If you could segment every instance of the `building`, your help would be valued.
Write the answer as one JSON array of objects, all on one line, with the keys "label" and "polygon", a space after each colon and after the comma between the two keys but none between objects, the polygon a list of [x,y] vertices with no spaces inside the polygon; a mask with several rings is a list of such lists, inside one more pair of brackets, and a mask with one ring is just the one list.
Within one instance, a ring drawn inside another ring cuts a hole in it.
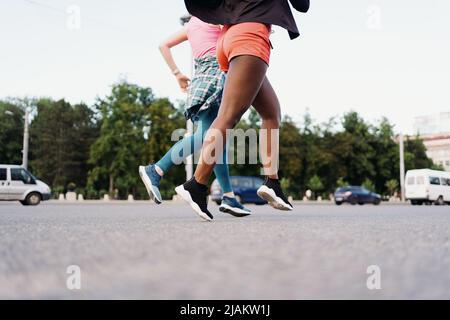
[{"label": "building", "polygon": [[445,170],[450,172],[450,112],[444,112],[437,115],[423,116],[415,118],[414,127],[414,131],[420,135],[421,139],[423,139],[425,147],[427,148],[427,156],[432,159],[434,163],[443,166]]},{"label": "building", "polygon": [[427,150],[428,157],[432,159],[434,163],[442,166],[445,170],[450,172],[450,134],[438,134],[436,135],[421,135],[421,137]]},{"label": "building", "polygon": [[446,133],[450,134],[450,112],[443,112],[439,114],[424,116],[416,117],[414,123],[413,130],[414,128],[414,134],[425,135],[432,135]]}]

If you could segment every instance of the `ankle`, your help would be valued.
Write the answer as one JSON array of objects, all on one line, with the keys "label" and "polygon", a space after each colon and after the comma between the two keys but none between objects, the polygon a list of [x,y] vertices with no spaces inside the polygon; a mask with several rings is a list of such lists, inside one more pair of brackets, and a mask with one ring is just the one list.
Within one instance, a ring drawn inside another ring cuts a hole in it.
[{"label": "ankle", "polygon": [[162,178],[164,174],[164,172],[159,166],[155,165],[155,170]]},{"label": "ankle", "polygon": [[278,177],[276,178],[274,178],[270,176],[266,176],[266,181],[269,182],[269,181],[272,182],[278,183],[279,181]]},{"label": "ankle", "polygon": [[207,186],[208,182],[208,180],[205,181],[201,179],[201,178],[194,175],[192,179],[198,184],[202,185]]},{"label": "ankle", "polygon": [[235,198],[235,195],[233,191],[229,192],[223,193],[223,196],[230,198]]},{"label": "ankle", "polygon": [[207,192],[207,185],[198,182],[195,177],[193,177],[184,184],[187,186],[193,188],[197,190],[199,190],[203,192]]}]

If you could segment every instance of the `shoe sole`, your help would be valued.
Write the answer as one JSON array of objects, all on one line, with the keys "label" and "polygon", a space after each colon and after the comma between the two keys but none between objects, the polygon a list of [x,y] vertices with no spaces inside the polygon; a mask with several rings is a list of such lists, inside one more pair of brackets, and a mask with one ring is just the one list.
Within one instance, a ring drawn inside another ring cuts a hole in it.
[{"label": "shoe sole", "polygon": [[275,194],[274,190],[271,189],[264,185],[258,189],[257,194],[259,197],[267,201],[273,208],[284,211],[292,211],[293,207],[288,204]]},{"label": "shoe sole", "polygon": [[176,186],[175,190],[178,195],[191,206],[192,209],[203,219],[207,221],[212,221],[212,218],[210,217],[200,209],[200,208],[192,199],[189,192],[185,190],[183,185],[181,185],[177,187]]},{"label": "shoe sole", "polygon": [[153,186],[146,172],[145,173],[145,168],[144,166],[140,166],[139,168],[139,172],[141,179],[142,180],[151,199],[155,201],[155,203],[160,204],[162,203],[162,199],[158,199],[158,198],[153,188]]},{"label": "shoe sole", "polygon": [[236,217],[243,217],[251,215],[252,214],[248,212],[238,208],[234,208],[228,205],[224,204],[223,204],[219,206],[219,211],[223,212],[228,213]]}]

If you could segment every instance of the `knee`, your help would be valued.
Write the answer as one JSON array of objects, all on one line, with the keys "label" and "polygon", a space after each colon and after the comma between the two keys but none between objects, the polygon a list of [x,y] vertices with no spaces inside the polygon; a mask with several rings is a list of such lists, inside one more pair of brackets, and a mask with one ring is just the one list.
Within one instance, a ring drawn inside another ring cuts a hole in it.
[{"label": "knee", "polygon": [[225,108],[225,111],[219,114],[216,120],[217,122],[222,124],[226,129],[231,129],[235,127],[235,126],[240,120],[243,114],[234,112],[227,112]]},{"label": "knee", "polygon": [[276,127],[280,127],[281,123],[281,113],[278,113],[275,118],[274,120],[274,124]]},{"label": "knee", "polygon": [[269,126],[273,128],[279,128],[281,124],[281,114],[279,113],[275,113],[277,114],[274,114],[269,117],[262,117],[262,121],[265,126]]},{"label": "knee", "polygon": [[273,108],[270,108],[270,112],[266,112],[264,109],[265,112],[261,112],[260,114],[262,122],[271,126],[272,127],[279,127],[281,123],[281,110],[279,105],[277,102],[277,106]]}]

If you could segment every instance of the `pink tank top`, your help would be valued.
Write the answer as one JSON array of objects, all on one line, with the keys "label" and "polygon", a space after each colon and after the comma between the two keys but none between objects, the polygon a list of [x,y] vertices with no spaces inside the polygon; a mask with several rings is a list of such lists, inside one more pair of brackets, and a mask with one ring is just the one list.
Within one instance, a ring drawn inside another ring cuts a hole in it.
[{"label": "pink tank top", "polygon": [[221,30],[219,26],[208,24],[193,16],[187,24],[186,27],[188,39],[190,43],[192,50],[194,58],[199,58],[210,55],[216,55],[216,46]]}]

